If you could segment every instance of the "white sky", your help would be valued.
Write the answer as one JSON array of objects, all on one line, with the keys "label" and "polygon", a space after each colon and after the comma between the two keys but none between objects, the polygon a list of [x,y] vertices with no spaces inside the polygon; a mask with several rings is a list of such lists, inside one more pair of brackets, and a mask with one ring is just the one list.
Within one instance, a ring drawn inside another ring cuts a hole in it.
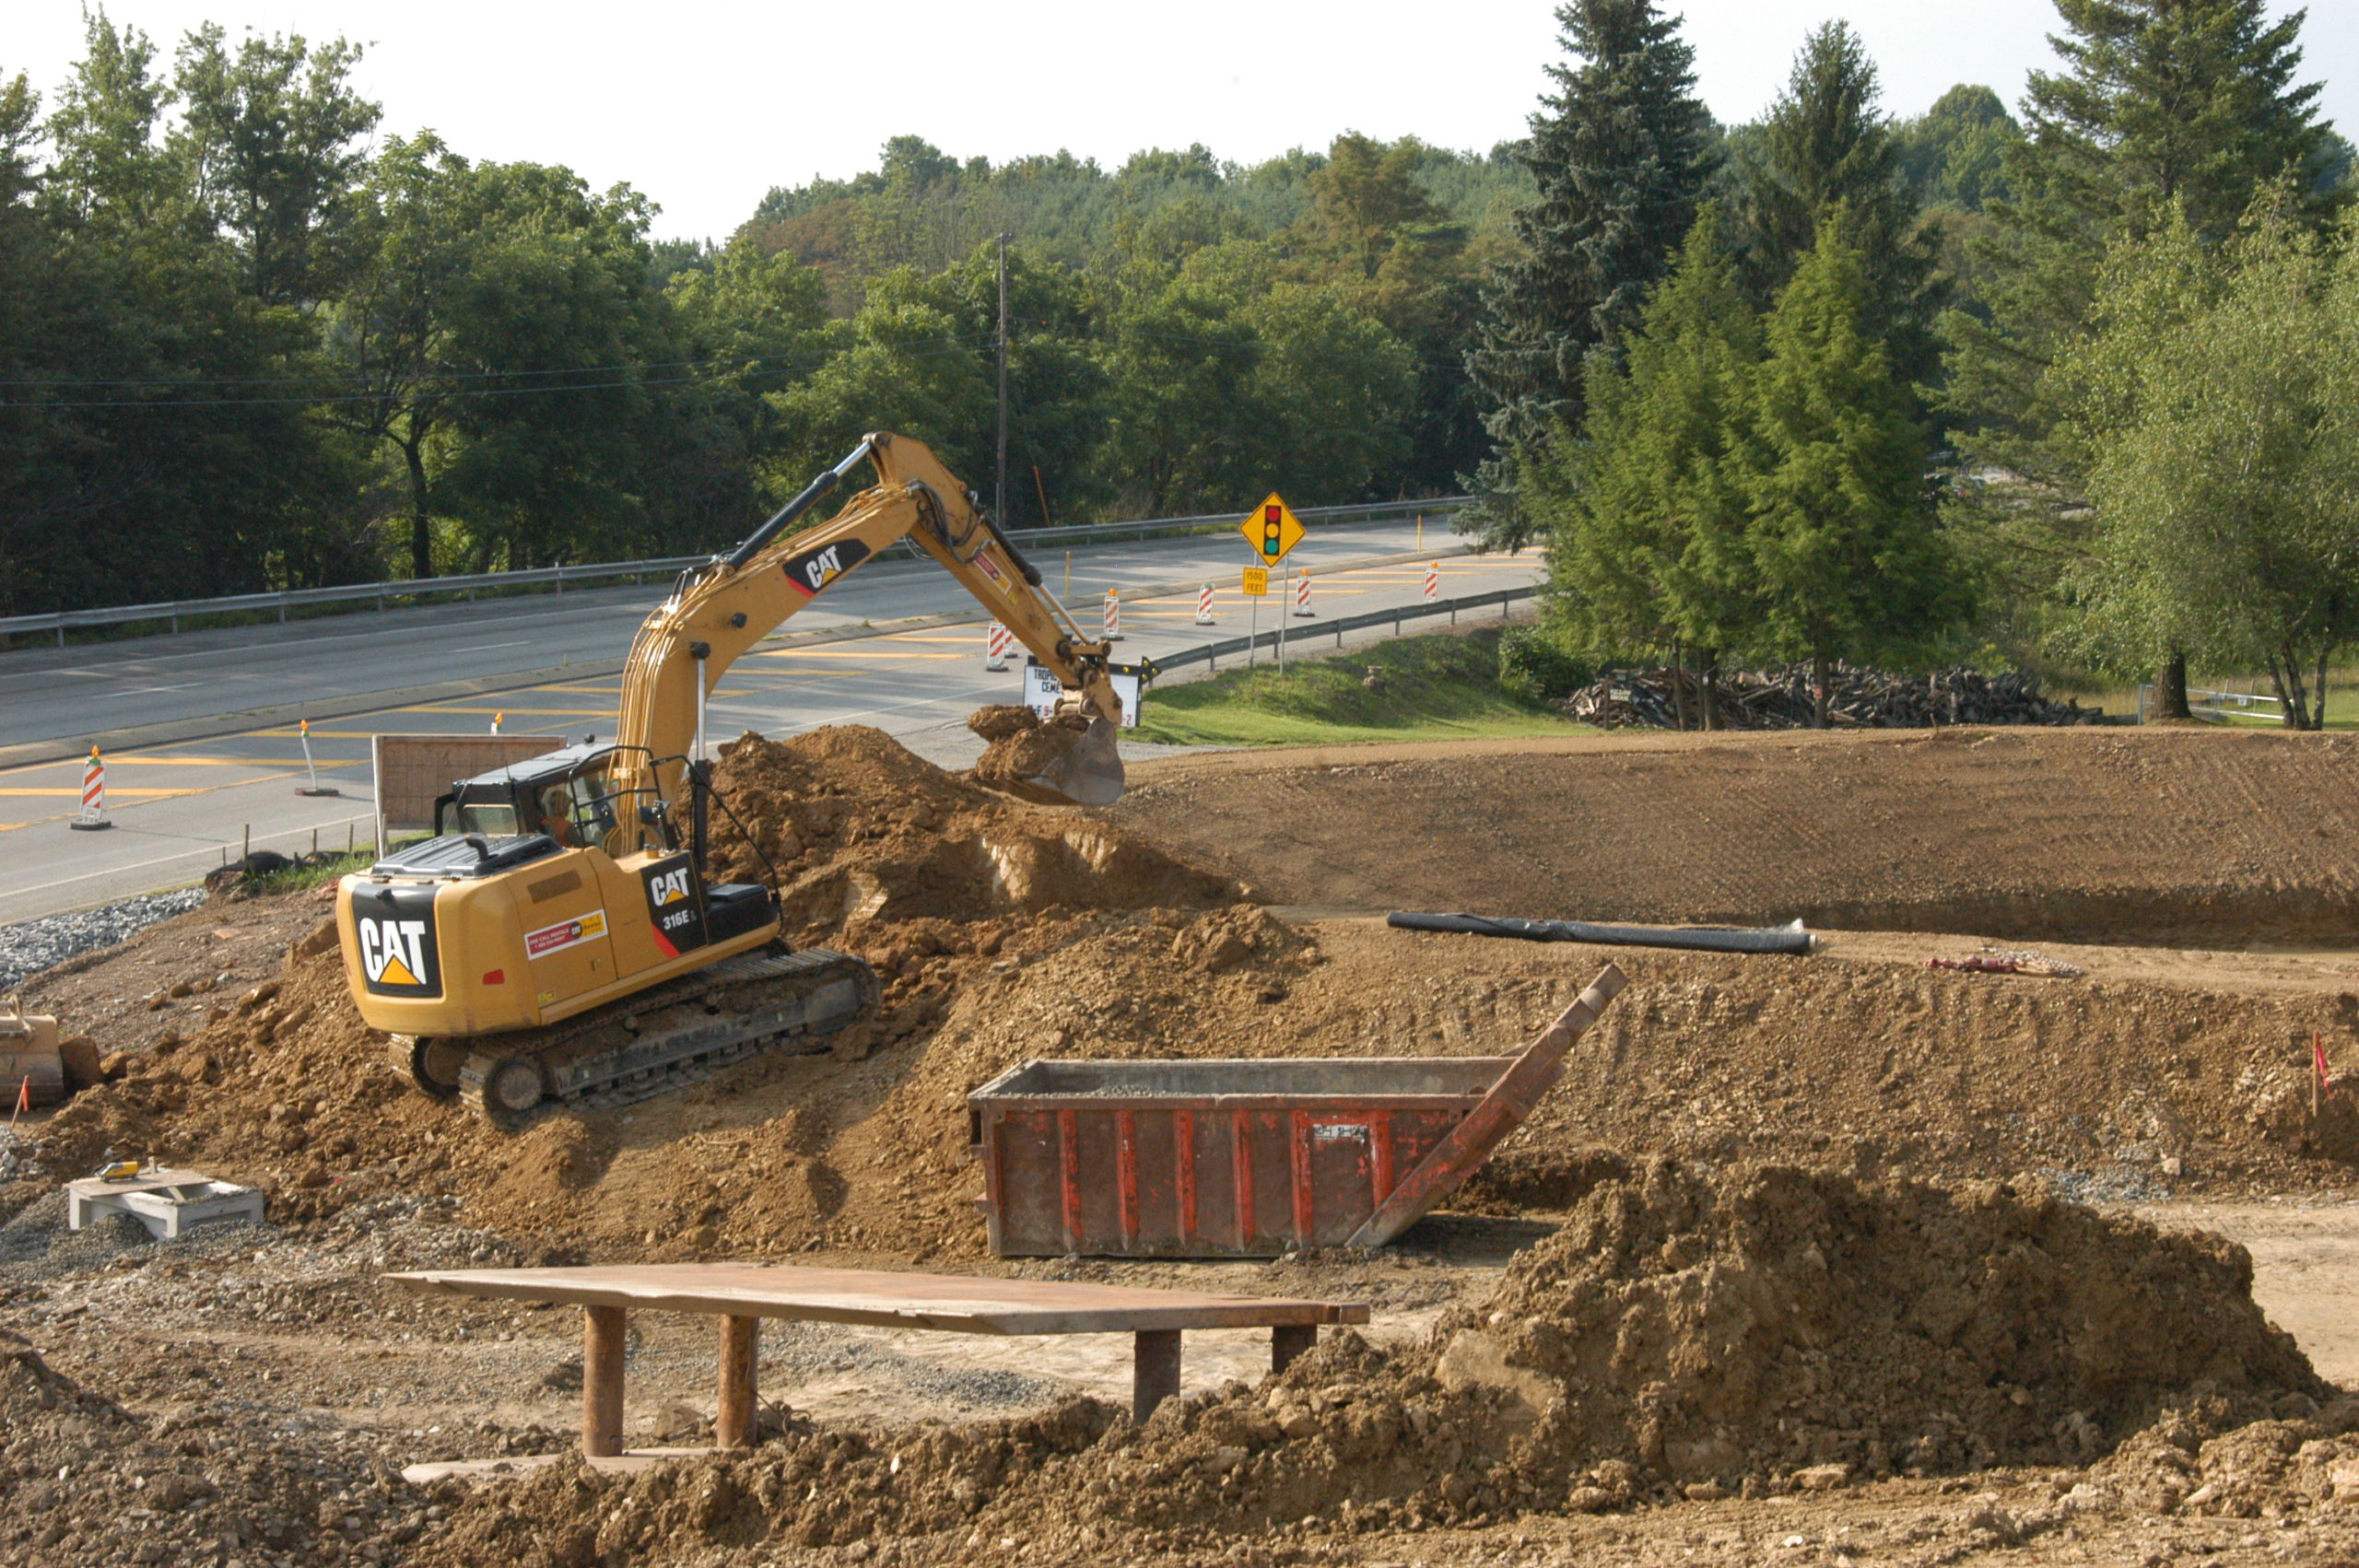
[{"label": "white sky", "polygon": [[[467,157],[569,164],[597,188],[626,181],[663,205],[658,234],[725,237],[770,186],[871,169],[886,136],[915,132],[956,156],[1003,159],[1063,147],[1113,168],[1136,148],[1203,142],[1223,158],[1251,162],[1297,145],[1322,147],[1342,129],[1478,150],[1520,134],[1558,52],[1551,0],[1203,0],[1175,7],[1075,0],[724,3],[668,6],[583,0],[562,6],[496,0],[110,0],[109,14],[152,35],[167,59],[182,32],[209,18],[231,31],[299,31],[315,41],[339,33],[370,45],[358,83],[384,107],[387,133],[430,127]],[[2013,104],[2029,71],[2049,63],[2050,0],[1686,0],[1684,9],[1706,102],[1724,123],[1753,118],[1776,96],[1803,31],[1830,17],[1850,20],[1881,66],[1888,112],[1918,113],[1954,82],[1985,82]],[[0,73],[28,72],[47,98],[81,50],[81,0],[8,0]],[[2325,112],[2359,141],[2359,0],[2314,0],[2305,32],[2305,80],[2326,79]]]}]

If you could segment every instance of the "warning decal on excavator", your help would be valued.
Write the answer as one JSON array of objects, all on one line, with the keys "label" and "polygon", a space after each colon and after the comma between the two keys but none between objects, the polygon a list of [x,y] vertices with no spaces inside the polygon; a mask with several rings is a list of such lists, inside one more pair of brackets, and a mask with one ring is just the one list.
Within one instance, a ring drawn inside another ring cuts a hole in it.
[{"label": "warning decal on excavator", "polygon": [[432,914],[434,889],[430,886],[356,887],[350,900],[355,940],[365,983],[371,992],[390,996],[439,997],[441,993],[437,942]]},{"label": "warning decal on excavator", "polygon": [[692,860],[686,852],[648,864],[641,872],[654,939],[658,947],[667,958],[706,945],[708,939]]},{"label": "warning decal on excavator", "polygon": [[867,545],[855,539],[844,539],[826,546],[792,556],[781,565],[789,583],[806,597],[814,597],[834,580],[867,558],[871,552]]},{"label": "warning decal on excavator", "polygon": [[604,912],[593,911],[580,917],[527,933],[525,940],[528,956],[536,959],[583,942],[605,936],[607,931]]}]

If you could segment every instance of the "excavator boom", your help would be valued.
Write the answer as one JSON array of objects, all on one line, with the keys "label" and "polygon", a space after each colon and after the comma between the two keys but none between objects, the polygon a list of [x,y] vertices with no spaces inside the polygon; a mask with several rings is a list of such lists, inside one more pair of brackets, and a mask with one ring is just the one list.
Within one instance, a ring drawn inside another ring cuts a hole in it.
[{"label": "excavator boom", "polygon": [[[820,476],[743,544],[694,576],[641,626],[625,670],[617,744],[620,770],[654,769],[651,784],[663,799],[674,799],[684,759],[701,755],[703,701],[739,656],[855,568],[905,537],[942,565],[1059,679],[1074,709],[1091,720],[1084,739],[1038,782],[1087,805],[1109,804],[1121,794],[1122,770],[1112,743],[1122,712],[1109,673],[1108,644],[1090,640],[968,490],[920,442],[876,431]],[[878,483],[852,497],[834,518],[802,532],[788,532],[793,523],[864,460],[874,464]]]}]

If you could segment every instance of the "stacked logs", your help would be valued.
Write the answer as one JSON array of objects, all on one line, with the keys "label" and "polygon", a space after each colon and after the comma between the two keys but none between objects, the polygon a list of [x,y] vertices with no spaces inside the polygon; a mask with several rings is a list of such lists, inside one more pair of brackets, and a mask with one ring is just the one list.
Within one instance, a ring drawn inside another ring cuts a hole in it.
[{"label": "stacked logs", "polygon": [[[1952,725],[2082,725],[2106,722],[2103,710],[2042,697],[2034,676],[2012,672],[1991,675],[1965,666],[1911,675],[1837,663],[1829,671],[1828,725],[1853,728],[1918,728]],[[1560,705],[1571,717],[1605,727],[1701,728],[1703,678],[1696,671],[1658,670],[1604,672],[1595,683],[1576,690]],[[1811,665],[1796,664],[1756,671],[1721,671],[1713,684],[1720,727],[1730,729],[1809,728],[1814,723]]]}]

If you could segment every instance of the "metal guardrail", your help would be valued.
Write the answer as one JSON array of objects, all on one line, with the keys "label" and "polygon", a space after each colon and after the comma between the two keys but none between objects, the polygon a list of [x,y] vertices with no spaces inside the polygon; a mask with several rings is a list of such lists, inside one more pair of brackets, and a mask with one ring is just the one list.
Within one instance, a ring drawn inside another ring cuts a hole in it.
[{"label": "metal guardrail", "polygon": [[[2285,717],[2285,702],[2278,696],[2249,692],[2232,692],[2189,687],[2186,693],[2191,716],[2224,720],[2242,717],[2269,719],[2283,723]],[[2146,724],[2153,708],[2154,685],[2148,684],[2138,686],[2137,722]]]},{"label": "metal guardrail", "polygon": [[[336,603],[370,603],[381,613],[389,602],[549,586],[561,595],[567,586],[675,574],[710,562],[713,556],[698,555],[298,590],[0,617],[0,636],[50,632],[64,648],[66,631],[163,621],[176,633],[183,617],[274,611],[283,623],[289,608]],[[1069,525],[1016,532],[1010,536],[1018,548],[1179,535],[1236,526],[1242,513],[1220,513],[1123,522]],[[1419,515],[1449,516],[1471,503],[1471,497],[1452,497],[1424,500],[1301,509],[1295,515],[1308,526],[1389,521]],[[904,541],[893,547],[913,556],[917,551]]]},{"label": "metal guardrail", "polygon": [[1461,614],[1497,604],[1503,621],[1511,603],[1537,597],[1543,586],[1534,584],[1427,603],[1413,603],[1324,622],[1314,627],[1287,627],[1200,646],[1167,657],[1149,660],[1150,678],[1195,662],[1204,662],[1216,671],[1218,659],[1248,654],[1250,649],[1275,647],[1282,634],[1289,646],[1307,644],[1315,637],[1332,635],[1335,648],[1341,648],[1345,633],[1391,626],[1397,636],[1406,622],[1447,614],[1454,626]]}]

